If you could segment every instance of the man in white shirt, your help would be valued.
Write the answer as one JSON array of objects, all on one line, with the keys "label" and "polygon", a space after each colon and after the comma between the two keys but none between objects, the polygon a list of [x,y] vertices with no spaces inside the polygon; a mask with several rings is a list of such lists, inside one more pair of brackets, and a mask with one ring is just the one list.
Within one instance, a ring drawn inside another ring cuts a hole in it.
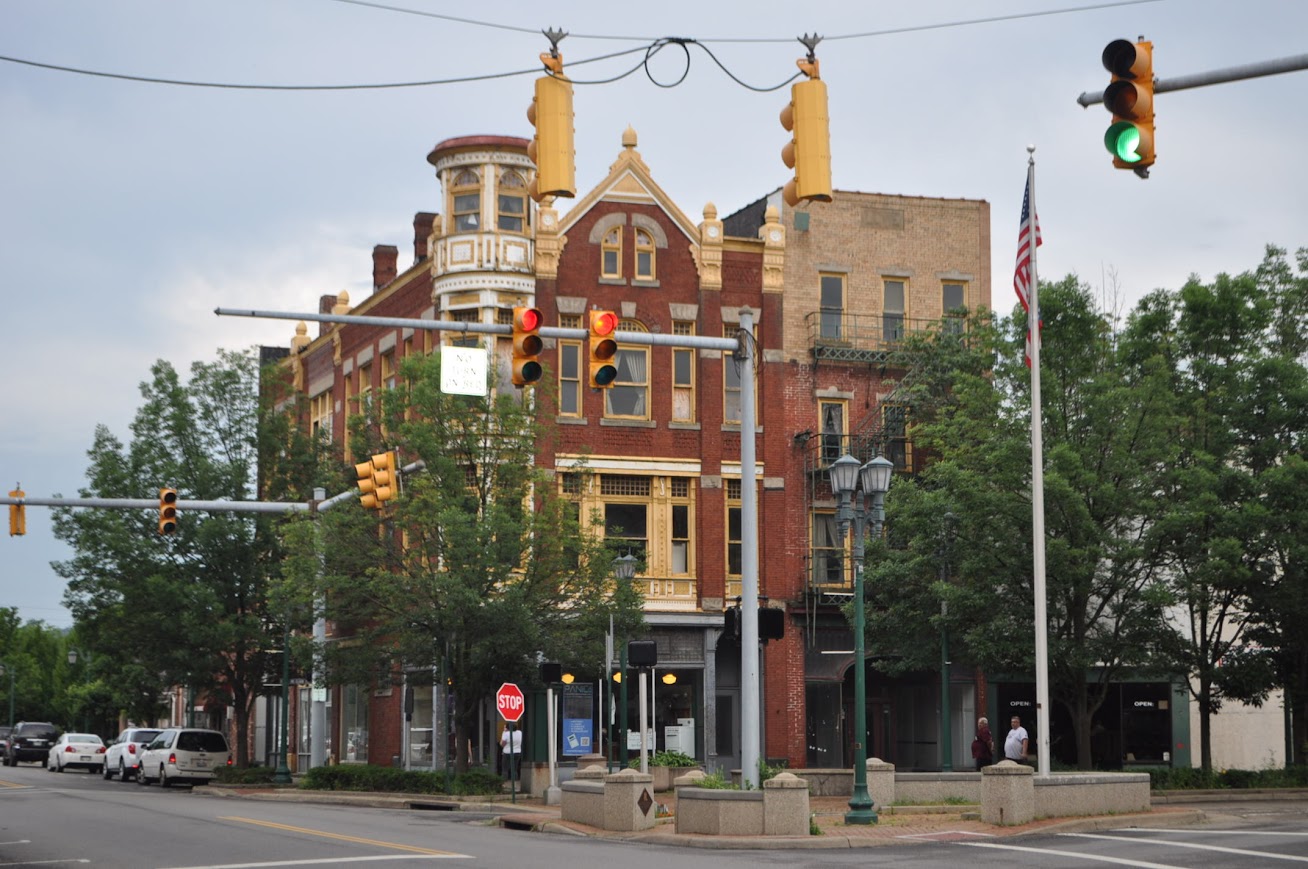
[{"label": "man in white shirt", "polygon": [[1014,715],[1011,720],[1011,728],[1007,735],[1004,745],[1005,759],[1021,763],[1027,763],[1029,738],[1028,733],[1022,726],[1020,716]]},{"label": "man in white shirt", "polygon": [[504,729],[501,738],[501,746],[503,754],[505,776],[515,781],[520,780],[520,769],[522,745],[522,730],[509,726]]}]

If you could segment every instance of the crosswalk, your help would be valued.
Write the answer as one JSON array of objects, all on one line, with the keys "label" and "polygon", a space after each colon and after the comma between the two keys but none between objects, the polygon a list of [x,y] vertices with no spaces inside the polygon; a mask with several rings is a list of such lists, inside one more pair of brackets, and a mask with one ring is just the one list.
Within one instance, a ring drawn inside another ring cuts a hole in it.
[{"label": "crosswalk", "polygon": [[1121,866],[1136,869],[1195,869],[1199,867],[1267,867],[1308,862],[1308,831],[1294,830],[1196,829],[1159,829],[1131,828],[1098,832],[1062,833],[1047,838],[1006,841],[999,839],[956,841],[961,846],[996,852],[1008,852],[1008,866]]}]

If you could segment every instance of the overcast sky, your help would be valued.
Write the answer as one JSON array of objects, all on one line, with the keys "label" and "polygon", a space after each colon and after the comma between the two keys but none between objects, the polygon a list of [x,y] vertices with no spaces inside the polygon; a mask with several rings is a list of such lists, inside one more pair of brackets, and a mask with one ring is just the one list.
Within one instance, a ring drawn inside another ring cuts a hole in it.
[{"label": "overcast sky", "polygon": [[[816,31],[822,76],[829,86],[834,182],[836,189],[986,200],[991,203],[994,306],[1007,312],[1028,143],[1036,145],[1041,277],[1052,281],[1073,272],[1128,306],[1149,290],[1256,267],[1268,242],[1292,249],[1308,244],[1303,152],[1308,136],[1305,72],[1163,94],[1156,101],[1158,161],[1148,182],[1113,168],[1101,140],[1110,118],[1100,105],[1082,109],[1074,99],[1107,85],[1100,52],[1112,38],[1152,38],[1159,79],[1304,53],[1308,4],[1293,0],[1164,0],[1128,5],[1079,0],[990,0],[986,2],[751,2],[569,3],[290,0],[0,0],[0,56],[117,75],[229,84],[346,85],[416,82],[530,71],[483,81],[407,88],[309,92],[206,88],[128,81],[0,61],[0,276],[4,329],[0,344],[0,482],[38,497],[79,494],[95,425],[105,424],[125,441],[152,361],[166,358],[182,371],[221,348],[288,344],[294,323],[214,317],[215,306],[313,311],[321,294],[348,289],[356,302],[369,294],[372,246],[393,243],[409,265],[414,212],[442,210],[428,152],[441,139],[472,134],[531,135],[525,113],[548,27],[571,32],[561,45],[568,73],[579,82],[613,78],[640,65],[646,44],[666,35],[704,40],[722,64],[746,84],[767,89],[788,80],[804,50],[793,38]],[[755,92],[732,81],[703,50],[670,46],[625,79],[575,90],[577,181],[582,193],[606,174],[629,123],[656,180],[694,220],[709,200],[725,215],[778,187],[789,177],[778,155],[787,137],[776,119],[789,91]],[[26,537],[0,539],[0,603],[58,627],[72,624],[52,562],[70,554],[53,536],[49,508],[31,507]],[[612,60],[582,64],[582,60],[633,50]],[[142,498],[166,481],[142,481]]]}]

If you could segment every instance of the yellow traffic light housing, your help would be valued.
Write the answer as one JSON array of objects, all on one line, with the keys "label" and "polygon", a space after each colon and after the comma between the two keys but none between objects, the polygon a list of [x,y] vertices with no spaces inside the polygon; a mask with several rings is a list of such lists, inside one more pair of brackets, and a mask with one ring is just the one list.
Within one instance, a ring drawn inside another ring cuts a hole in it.
[{"label": "yellow traffic light housing", "polygon": [[542,62],[552,74],[536,79],[535,96],[527,112],[528,119],[537,130],[528,147],[528,155],[537,168],[536,176],[529,186],[529,195],[538,203],[546,196],[576,197],[575,169],[573,83],[563,74],[563,57],[556,52],[540,54]]},{"label": "yellow traffic light housing", "polygon": [[1105,146],[1112,156],[1115,168],[1132,170],[1143,178],[1148,178],[1148,169],[1155,162],[1154,139],[1154,76],[1152,64],[1152,43],[1144,40],[1134,43],[1119,39],[1108,44],[1102,54],[1102,64],[1114,77],[1104,92],[1104,106],[1113,114],[1113,122],[1105,134]]},{"label": "yellow traffic light housing", "polygon": [[794,169],[794,177],[784,186],[783,197],[787,205],[796,206],[800,200],[829,202],[832,198],[828,101],[826,84],[819,77],[819,65],[817,59],[810,57],[798,61],[798,66],[809,78],[792,86],[790,103],[782,110],[780,118],[782,126],[792,134],[792,140],[782,149],[782,158],[787,168]]},{"label": "yellow traffic light housing", "polygon": [[512,381],[515,386],[521,386],[533,384],[541,378],[543,371],[539,358],[543,343],[539,333],[542,323],[542,316],[540,310],[530,307],[515,307],[513,311],[512,336]]},{"label": "yellow traffic light housing", "polygon": [[396,482],[395,455],[393,451],[371,456],[370,461],[355,464],[357,485],[361,493],[360,502],[365,509],[381,509],[385,501],[392,499],[396,492]]},{"label": "yellow traffic light housing", "polygon": [[394,498],[398,490],[398,478],[394,451],[390,451],[371,456],[372,476],[374,484],[374,493],[379,507],[385,502]]},{"label": "yellow traffic light housing", "polygon": [[589,314],[589,385],[593,388],[606,388],[611,386],[618,376],[615,361],[617,350],[615,335],[619,321],[617,315],[612,311],[592,310]]},{"label": "yellow traffic light housing", "polygon": [[[11,505],[9,507],[9,536],[21,536],[26,534],[25,515],[25,506],[21,504]],[[19,487],[8,492],[10,498],[25,498],[25,492]]]},{"label": "yellow traffic light housing", "polygon": [[159,504],[158,533],[165,536],[174,534],[177,529],[177,508],[178,494],[176,488],[160,488],[159,493]]}]

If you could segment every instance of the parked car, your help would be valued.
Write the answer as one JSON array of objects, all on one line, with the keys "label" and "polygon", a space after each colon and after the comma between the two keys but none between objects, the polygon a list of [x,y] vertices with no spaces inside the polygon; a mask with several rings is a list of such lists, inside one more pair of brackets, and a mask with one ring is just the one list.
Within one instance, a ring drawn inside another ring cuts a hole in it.
[{"label": "parked car", "polygon": [[126,782],[137,775],[142,752],[146,744],[159,735],[161,729],[133,728],[126,728],[107,747],[103,772],[103,777],[107,780],[118,774],[120,781]]},{"label": "parked car", "polygon": [[145,785],[157,780],[164,788],[178,782],[203,783],[212,779],[214,768],[232,765],[232,756],[225,736],[219,731],[191,728],[170,728],[161,731],[143,750],[137,776],[138,784]]},{"label": "parked car", "polygon": [[21,762],[43,762],[47,760],[50,747],[58,738],[60,730],[50,722],[20,722],[15,725],[6,754],[5,764],[12,767]]},{"label": "parked car", "polygon": [[70,768],[82,768],[92,772],[99,772],[103,767],[106,748],[99,735],[82,733],[64,733],[58,737],[53,746],[49,748],[47,756],[47,769],[61,773]]}]

